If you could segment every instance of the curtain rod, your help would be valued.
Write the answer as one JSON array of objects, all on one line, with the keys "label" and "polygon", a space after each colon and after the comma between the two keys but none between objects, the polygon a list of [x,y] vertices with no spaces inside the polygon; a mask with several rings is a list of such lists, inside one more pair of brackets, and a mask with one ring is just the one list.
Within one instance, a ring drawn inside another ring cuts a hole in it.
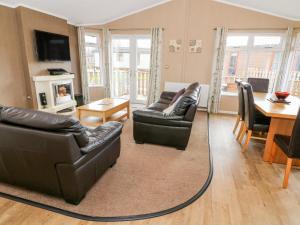
[{"label": "curtain rod", "polygon": [[[110,28],[107,30],[114,31],[120,31],[135,30],[140,30],[149,31],[152,29],[150,28]],[[85,29],[90,30],[103,30],[106,28],[95,28],[85,27]],[[165,28],[161,28],[164,30],[165,30]]]},{"label": "curtain rod", "polygon": [[[134,30],[140,30],[149,31],[152,29],[150,28],[117,28],[119,29],[115,28],[117,29],[111,28],[108,30],[113,31],[119,31]],[[163,28],[161,29],[165,30],[165,28]]]},{"label": "curtain rod", "polygon": [[84,27],[85,30],[95,30],[100,31],[104,29],[105,28],[94,28]]},{"label": "curtain rod", "polygon": [[[286,30],[289,28],[287,27],[285,28],[228,28],[228,30]],[[298,27],[294,27],[294,29],[299,29]],[[217,28],[212,29],[215,30],[217,30]]]}]

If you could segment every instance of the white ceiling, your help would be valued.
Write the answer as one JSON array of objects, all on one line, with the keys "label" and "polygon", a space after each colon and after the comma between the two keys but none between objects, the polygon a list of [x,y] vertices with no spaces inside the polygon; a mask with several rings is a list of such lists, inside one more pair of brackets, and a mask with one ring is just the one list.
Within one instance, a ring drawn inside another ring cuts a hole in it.
[{"label": "white ceiling", "polygon": [[[28,7],[43,12],[68,20],[69,23],[77,25],[100,25],[152,7],[165,3],[172,0],[83,0],[9,0],[0,0],[0,4],[12,7],[23,6]],[[292,20],[296,20],[300,21],[300,0],[215,0],[215,1],[236,6],[269,14],[285,18]]]},{"label": "white ceiling", "polygon": [[215,0],[215,1],[240,7],[248,9],[253,10],[272,15],[282,17],[287,19],[300,21],[300,1],[298,0]]},{"label": "white ceiling", "polygon": [[100,25],[137,12],[162,4],[171,0],[0,0],[0,4],[5,5],[11,7],[24,6],[30,8],[53,15],[68,20],[69,23],[77,25]]}]

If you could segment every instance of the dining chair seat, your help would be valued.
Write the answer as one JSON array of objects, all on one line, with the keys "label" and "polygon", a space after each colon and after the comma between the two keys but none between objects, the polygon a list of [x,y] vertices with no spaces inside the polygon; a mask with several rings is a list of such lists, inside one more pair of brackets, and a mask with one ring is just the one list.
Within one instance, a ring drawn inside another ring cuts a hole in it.
[{"label": "dining chair seat", "polygon": [[292,164],[294,159],[300,159],[300,110],[299,108],[297,117],[295,121],[291,136],[288,136],[279,134],[275,134],[274,136],[270,163],[272,163],[273,162],[276,155],[277,149],[275,145],[277,145],[283,152],[287,157],[287,163],[285,171],[284,179],[283,184],[283,188],[287,188],[288,184],[289,176],[291,170]]},{"label": "dining chair seat", "polygon": [[[241,85],[243,92],[245,110],[245,119],[244,126],[242,130],[241,134],[238,139],[239,143],[242,144],[245,135],[246,133],[246,139],[243,145],[242,150],[244,153],[248,148],[248,144],[249,146],[250,139],[261,139],[265,140],[265,137],[262,137],[262,133],[267,133],[269,130],[270,120],[271,119],[266,117],[256,110],[254,102],[253,92],[251,84],[250,84],[246,82],[242,82]],[[259,132],[260,134],[259,136],[255,136],[254,137],[253,132]]]},{"label": "dining chair seat", "polygon": [[286,135],[284,135],[276,134],[274,137],[274,141],[282,150],[288,157],[292,157],[292,156],[289,152],[289,145],[291,137]]},{"label": "dining chair seat", "polygon": [[253,127],[252,131],[257,132],[262,132],[267,133],[269,130],[269,125],[267,124],[259,124],[255,123],[253,126]]},{"label": "dining chair seat", "polygon": [[269,125],[271,121],[271,118],[266,116],[262,114],[259,110],[255,109],[255,123]]},{"label": "dining chair seat", "polygon": [[237,138],[238,139],[241,133],[242,129],[244,125],[244,113],[245,115],[244,108],[244,102],[243,93],[241,85],[242,80],[238,79],[236,79],[235,82],[237,86],[238,96],[238,113],[234,127],[233,131],[234,135],[240,123],[240,129],[238,133]]}]

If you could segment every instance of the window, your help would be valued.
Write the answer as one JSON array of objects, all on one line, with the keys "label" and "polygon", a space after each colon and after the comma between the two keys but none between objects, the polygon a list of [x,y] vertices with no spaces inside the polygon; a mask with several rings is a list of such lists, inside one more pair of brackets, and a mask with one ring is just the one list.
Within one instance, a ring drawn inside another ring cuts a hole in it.
[{"label": "window", "polygon": [[103,79],[101,67],[102,67],[102,54],[100,46],[100,39],[99,34],[95,33],[87,33],[85,36],[85,42],[86,48],[85,46],[86,52],[86,58],[87,70],[88,80],[89,86],[101,86],[103,83]]},{"label": "window", "polygon": [[300,32],[296,37],[295,41],[293,48],[291,52],[289,67],[288,75],[287,80],[287,90],[289,90],[291,94],[296,96],[300,96]]},{"label": "window", "polygon": [[150,56],[151,40],[148,38],[139,38],[141,39],[137,39],[137,68],[141,70],[149,70],[150,66]]},{"label": "window", "polygon": [[222,91],[223,94],[230,92],[236,93],[237,90],[235,82],[236,79],[241,79],[245,81],[250,77],[265,78],[270,78],[270,91],[272,90],[279,70],[283,49],[283,33],[274,33],[270,34],[258,33],[229,33],[226,40],[226,47],[223,68]]}]

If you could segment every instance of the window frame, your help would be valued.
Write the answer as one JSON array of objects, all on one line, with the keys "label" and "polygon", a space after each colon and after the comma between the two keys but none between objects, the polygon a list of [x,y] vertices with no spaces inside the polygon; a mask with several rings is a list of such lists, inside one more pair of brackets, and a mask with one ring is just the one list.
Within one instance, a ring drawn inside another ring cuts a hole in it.
[{"label": "window frame", "polygon": [[[290,79],[292,71],[293,64],[297,53],[300,53],[300,31],[298,28],[295,33],[292,40],[291,48],[289,54],[288,63],[286,68],[284,80],[283,89],[287,90],[288,92],[292,92],[292,86],[295,80],[296,79]],[[292,94],[294,94],[293,92]]]},{"label": "window frame", "polygon": [[[89,32],[85,32],[85,36],[95,36],[97,41],[95,42],[97,43],[91,43],[85,42],[85,52],[86,50],[86,48],[89,47],[95,48],[98,50],[99,54],[99,59],[100,67],[99,65],[100,71],[100,83],[98,84],[90,84],[89,76],[88,79],[88,87],[103,87],[104,85],[104,80],[103,67],[102,69],[103,63],[103,59],[102,44],[101,40],[100,33],[96,32],[88,31]],[[86,52],[85,53],[86,56]]]},{"label": "window frame", "polygon": [[[283,53],[286,39],[286,32],[284,31],[265,32],[261,32],[253,31],[254,32],[244,31],[246,32],[240,31],[236,32],[234,31],[230,32],[230,30],[227,34],[226,41],[229,36],[248,36],[248,42],[246,46],[236,47],[227,47],[227,43],[225,41],[225,54],[229,51],[232,53],[237,53],[242,52],[246,54],[247,54],[247,58],[245,68],[249,68],[249,60],[252,52],[278,52]],[[255,46],[254,44],[254,40],[255,36],[279,36],[281,37],[281,41],[279,45],[274,47],[270,46]],[[237,91],[234,92],[224,91],[221,88],[221,96],[233,96],[237,95]],[[223,78],[225,77],[226,71],[223,64],[222,79],[222,85],[223,83]],[[278,70],[275,79],[276,80],[278,76]],[[273,90],[275,84],[272,85],[274,86],[273,87],[269,88]]]}]

